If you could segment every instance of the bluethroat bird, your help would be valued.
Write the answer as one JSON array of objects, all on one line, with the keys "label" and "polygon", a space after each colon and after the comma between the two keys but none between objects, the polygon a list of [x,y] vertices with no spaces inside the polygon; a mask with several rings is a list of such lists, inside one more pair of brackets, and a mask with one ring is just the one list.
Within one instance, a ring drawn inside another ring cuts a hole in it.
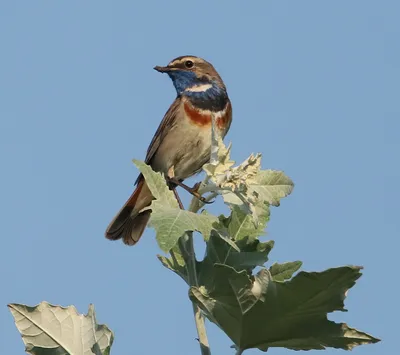
[{"label": "bluethroat bird", "polygon": [[[155,134],[148,148],[145,162],[151,166],[153,170],[163,173],[173,190],[178,185],[190,190],[187,186],[183,184],[183,180],[201,171],[202,167],[210,160],[211,146],[211,135],[212,115],[214,118],[218,132],[223,138],[229,130],[232,117],[232,109],[225,85],[217,72],[212,65],[204,59],[194,56],[182,56],[173,60],[165,67],[157,66],[153,69],[161,73],[167,73],[172,81],[177,93],[177,97],[166,113]],[[128,200],[108,226],[105,234],[107,239],[114,240],[122,239],[125,244],[130,245],[136,244],[142,235],[150,217],[151,210],[140,211],[145,207],[149,206],[154,198],[151,193],[142,174],[136,180],[136,188]]]}]

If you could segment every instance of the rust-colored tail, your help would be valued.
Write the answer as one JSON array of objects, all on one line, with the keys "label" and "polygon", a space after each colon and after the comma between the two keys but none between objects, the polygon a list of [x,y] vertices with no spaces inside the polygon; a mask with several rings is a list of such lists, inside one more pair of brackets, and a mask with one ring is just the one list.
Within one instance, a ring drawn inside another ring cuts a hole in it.
[{"label": "rust-colored tail", "polygon": [[139,213],[140,210],[150,205],[153,197],[143,177],[140,175],[138,184],[132,195],[110,223],[106,230],[105,237],[111,240],[117,240],[122,238],[124,243],[128,245],[133,245],[137,243],[142,235],[150,217],[151,210],[149,210]]}]

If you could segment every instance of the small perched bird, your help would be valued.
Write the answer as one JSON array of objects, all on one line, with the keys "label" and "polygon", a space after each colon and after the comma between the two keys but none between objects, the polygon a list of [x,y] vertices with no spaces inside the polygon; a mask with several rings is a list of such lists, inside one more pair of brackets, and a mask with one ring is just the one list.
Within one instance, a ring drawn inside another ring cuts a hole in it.
[{"label": "small perched bird", "polygon": [[[177,97],[166,113],[155,134],[147,151],[145,162],[151,166],[153,170],[163,173],[166,178],[179,184],[185,179],[199,172],[210,159],[211,149],[211,135],[212,115],[214,118],[218,132],[223,138],[229,130],[232,117],[232,109],[225,85],[217,72],[212,65],[204,59],[194,56],[182,56],[173,60],[165,67],[156,66],[154,69],[162,73],[167,73],[172,80],[177,93]],[[110,223],[105,234],[107,239],[114,240],[122,239],[125,244],[130,245],[136,244],[142,235],[150,217],[151,210],[140,211],[151,204],[153,197],[142,174],[136,180],[136,189],[122,208]]]}]

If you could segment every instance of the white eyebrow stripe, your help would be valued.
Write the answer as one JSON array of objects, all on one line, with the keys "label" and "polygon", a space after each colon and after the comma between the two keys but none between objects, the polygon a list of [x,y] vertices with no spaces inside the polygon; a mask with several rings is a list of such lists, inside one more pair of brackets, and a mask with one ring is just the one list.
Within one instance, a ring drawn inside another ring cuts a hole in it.
[{"label": "white eyebrow stripe", "polygon": [[184,58],[183,59],[171,61],[168,65],[169,66],[173,66],[178,64],[182,64],[186,61],[189,60]]},{"label": "white eyebrow stripe", "polygon": [[212,84],[205,84],[201,85],[195,86],[185,89],[185,91],[194,92],[202,92],[206,91],[211,88],[212,88]]}]

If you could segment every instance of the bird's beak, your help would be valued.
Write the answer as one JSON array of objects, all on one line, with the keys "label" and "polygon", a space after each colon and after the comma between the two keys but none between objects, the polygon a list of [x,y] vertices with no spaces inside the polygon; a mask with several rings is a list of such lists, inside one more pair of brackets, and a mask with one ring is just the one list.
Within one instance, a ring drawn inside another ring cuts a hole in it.
[{"label": "bird's beak", "polygon": [[172,70],[171,68],[167,66],[168,67],[155,66],[154,69],[155,70],[161,73],[166,73],[171,71]]}]

